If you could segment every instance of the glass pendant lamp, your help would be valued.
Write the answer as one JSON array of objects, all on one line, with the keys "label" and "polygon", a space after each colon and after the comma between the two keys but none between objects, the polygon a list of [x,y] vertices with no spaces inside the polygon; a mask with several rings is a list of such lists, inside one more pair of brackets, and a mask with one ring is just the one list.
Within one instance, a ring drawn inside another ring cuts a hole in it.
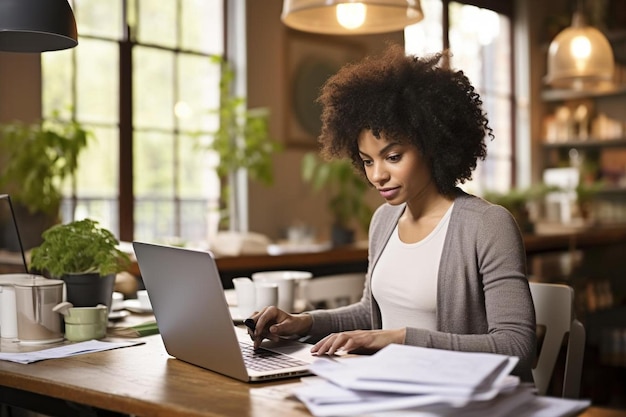
[{"label": "glass pendant lamp", "polygon": [[556,36],[549,46],[545,82],[557,88],[564,88],[583,89],[590,86],[597,86],[612,80],[614,68],[614,57],[612,48],[609,42],[602,32],[586,23],[581,7],[574,13],[571,26],[565,29]]},{"label": "glass pendant lamp", "polygon": [[403,30],[406,26],[422,21],[423,15],[420,0],[284,0],[281,20],[288,26],[297,30],[322,34],[343,35],[370,34],[390,32]]},{"label": "glass pendant lamp", "polygon": [[27,52],[36,53],[71,48],[77,46],[77,31],[75,19],[71,7],[66,0],[0,0],[0,51],[17,52]]}]

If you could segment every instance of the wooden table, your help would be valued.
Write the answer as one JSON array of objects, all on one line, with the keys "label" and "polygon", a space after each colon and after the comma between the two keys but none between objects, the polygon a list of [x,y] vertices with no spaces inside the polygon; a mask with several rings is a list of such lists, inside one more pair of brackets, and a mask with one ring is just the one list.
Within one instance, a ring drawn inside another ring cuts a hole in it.
[{"label": "wooden table", "polygon": [[[0,402],[11,402],[29,406],[40,412],[52,412],[57,407],[67,407],[56,414],[64,417],[69,416],[66,401],[83,405],[80,415],[126,415],[166,417],[248,416],[255,417],[305,417],[310,415],[304,406],[298,402],[277,400],[263,396],[254,395],[252,390],[295,380],[257,384],[246,384],[171,358],[166,353],[159,335],[142,338],[146,343],[142,345],[60,359],[49,360],[25,365],[8,362],[0,362]],[[592,407],[580,415],[584,417],[611,417],[626,416],[626,411]]]},{"label": "wooden table", "polygon": [[166,353],[159,335],[144,337],[146,343],[142,345],[60,359],[49,360],[25,365],[8,362],[0,362],[0,386],[81,404],[99,409],[140,416],[239,416],[272,417],[287,415],[296,417],[310,415],[303,406],[297,403],[285,402],[251,396],[249,389],[272,384],[248,384],[211,372],[172,358]]}]

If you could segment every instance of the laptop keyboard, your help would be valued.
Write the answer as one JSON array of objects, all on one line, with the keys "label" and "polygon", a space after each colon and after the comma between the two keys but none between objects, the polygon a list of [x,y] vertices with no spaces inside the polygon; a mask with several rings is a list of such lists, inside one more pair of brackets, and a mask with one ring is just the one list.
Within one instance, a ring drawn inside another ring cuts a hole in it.
[{"label": "laptop keyboard", "polygon": [[298,366],[307,365],[307,363],[298,359],[292,357],[285,354],[280,353],[261,348],[254,351],[253,345],[248,343],[240,342],[240,345],[246,367],[253,370],[262,372]]}]

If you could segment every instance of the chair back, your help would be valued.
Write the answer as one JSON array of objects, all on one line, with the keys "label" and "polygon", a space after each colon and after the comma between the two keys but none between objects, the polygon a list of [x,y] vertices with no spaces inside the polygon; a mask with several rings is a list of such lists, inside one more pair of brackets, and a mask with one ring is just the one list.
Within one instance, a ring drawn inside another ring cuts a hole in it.
[{"label": "chair back", "polygon": [[315,277],[302,283],[305,285],[304,292],[308,308],[335,308],[351,304],[357,302],[361,299],[364,289],[365,274],[361,273],[348,273],[341,274]]},{"label": "chair back", "polygon": [[535,309],[537,325],[545,327],[545,333],[537,354],[537,359],[535,367],[532,371],[536,387],[540,396],[546,394],[554,372],[555,366],[565,339],[567,348],[566,353],[565,373],[564,374],[562,396],[568,398],[578,398],[579,394],[585,343],[585,330],[581,322],[575,318],[573,302],[574,298],[574,291],[572,287],[561,284],[536,283],[531,282],[530,287]]}]

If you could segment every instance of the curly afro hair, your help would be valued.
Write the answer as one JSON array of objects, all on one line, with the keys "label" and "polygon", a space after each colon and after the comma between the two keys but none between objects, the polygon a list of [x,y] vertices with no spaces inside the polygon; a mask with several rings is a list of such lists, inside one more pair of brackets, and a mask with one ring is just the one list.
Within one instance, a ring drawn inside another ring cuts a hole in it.
[{"label": "curly afro hair", "polygon": [[433,179],[439,191],[445,195],[452,195],[457,185],[470,179],[479,159],[486,158],[485,136],[493,137],[480,97],[463,72],[450,69],[440,63],[450,56],[446,51],[426,57],[407,56],[400,45],[392,45],[378,58],[367,58],[360,62],[346,65],[326,81],[317,100],[322,106],[322,128],[319,140],[322,155],[327,158],[349,158],[357,169],[364,175],[364,168],[358,152],[358,136],[364,130],[371,130],[375,137],[415,145],[429,164]]}]

